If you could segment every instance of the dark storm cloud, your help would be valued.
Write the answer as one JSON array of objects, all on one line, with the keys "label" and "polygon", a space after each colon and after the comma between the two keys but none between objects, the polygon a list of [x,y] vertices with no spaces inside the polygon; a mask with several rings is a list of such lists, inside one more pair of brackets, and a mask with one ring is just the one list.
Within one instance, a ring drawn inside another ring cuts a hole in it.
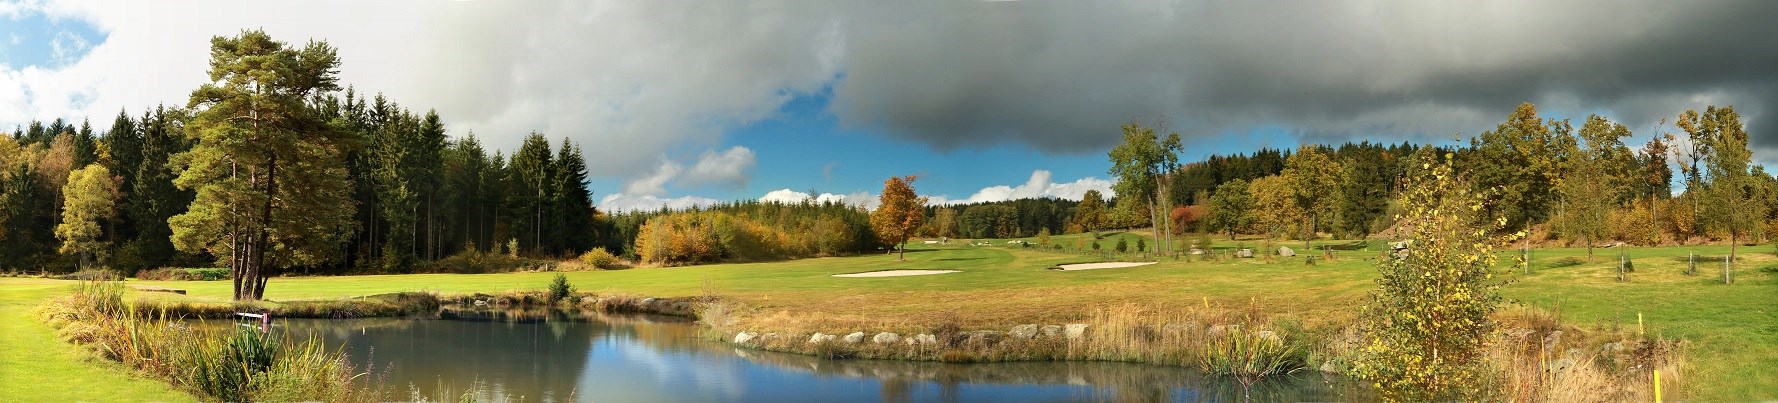
[{"label": "dark storm cloud", "polygon": [[833,108],[846,124],[883,129],[944,148],[1021,142],[1046,151],[1093,152],[1118,141],[1117,125],[1135,118],[1166,121],[1182,134],[1204,136],[1275,124],[1314,140],[1382,137],[1440,139],[1457,132],[1472,134],[1493,127],[1519,102],[1536,102],[1547,111],[1578,119],[1596,111],[1643,131],[1687,108],[1733,104],[1748,119],[1757,147],[1778,147],[1778,136],[1762,135],[1768,106],[1778,101],[1778,23],[1778,2],[1346,2],[1303,2],[1030,2],[921,4],[903,9],[853,9],[845,30],[845,57]]}]

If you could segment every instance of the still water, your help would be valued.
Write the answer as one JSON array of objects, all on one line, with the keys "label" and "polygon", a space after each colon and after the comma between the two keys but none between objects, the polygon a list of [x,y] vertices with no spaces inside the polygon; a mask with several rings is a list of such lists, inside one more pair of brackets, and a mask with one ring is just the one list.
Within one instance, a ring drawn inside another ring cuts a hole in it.
[{"label": "still water", "polygon": [[[372,369],[375,382],[402,394],[414,391],[434,399],[456,400],[466,392],[485,399],[504,397],[526,401],[666,402],[941,401],[1244,401],[1242,387],[1231,379],[1206,376],[1188,368],[1104,362],[1043,362],[963,364],[862,360],[837,360],[745,349],[701,338],[690,320],[669,317],[557,312],[489,312],[443,313],[439,319],[282,320],[294,336],[322,338],[329,346],[341,346],[357,367]],[[1342,380],[1308,370],[1253,386],[1252,401],[1315,401],[1350,400]]]}]

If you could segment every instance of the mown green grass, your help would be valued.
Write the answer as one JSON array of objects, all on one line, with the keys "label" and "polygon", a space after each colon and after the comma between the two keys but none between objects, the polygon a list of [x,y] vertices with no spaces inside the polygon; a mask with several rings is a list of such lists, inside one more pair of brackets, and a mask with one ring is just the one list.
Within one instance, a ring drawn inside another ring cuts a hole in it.
[{"label": "mown green grass", "polygon": [[5,341],[0,343],[0,401],[37,402],[62,401],[197,401],[195,397],[179,391],[160,381],[135,376],[127,369],[118,364],[97,358],[75,346],[59,339],[56,332],[33,312],[44,300],[71,294],[73,281],[11,278],[0,279],[0,336]]},{"label": "mown green grass", "polygon": [[[1375,260],[1387,244],[1372,240],[1369,250],[1336,252],[1336,260],[1307,265],[1304,257],[1175,261],[1129,268],[1062,272],[1046,269],[1059,264],[1100,260],[1099,254],[1058,253],[1005,246],[1002,239],[990,247],[912,245],[903,263],[890,254],[774,262],[566,273],[570,282],[583,291],[665,297],[716,294],[744,304],[762,317],[778,317],[792,325],[842,333],[854,330],[924,331],[943,321],[978,328],[997,328],[1019,323],[1064,323],[1083,320],[1095,310],[1128,304],[1163,310],[1210,304],[1218,308],[1251,309],[1313,327],[1351,323],[1374,286]],[[1513,254],[1502,251],[1503,296],[1512,301],[1560,312],[1567,323],[1585,328],[1619,326],[1633,330],[1640,312],[1650,333],[1690,340],[1683,396],[1695,400],[1754,400],[1778,398],[1778,342],[1778,272],[1758,269],[1778,265],[1771,246],[1743,247],[1736,285],[1721,285],[1721,257],[1728,247],[1625,248],[1637,267],[1627,284],[1615,281],[1616,249],[1598,249],[1595,262],[1554,268],[1561,259],[1586,255],[1585,249],[1535,249],[1531,275],[1509,268]],[[268,300],[322,299],[410,291],[457,293],[544,289],[555,273],[456,274],[275,278],[267,286]],[[189,290],[189,296],[141,292],[156,298],[226,301],[230,282],[131,282]],[[955,269],[960,273],[912,277],[836,278],[829,275],[893,269]],[[1215,248],[1250,247],[1263,254],[1287,245],[1301,252],[1301,242],[1217,239]],[[1687,250],[1717,259],[1697,276],[1681,275]],[[1073,246],[1082,235],[1053,236],[1050,242]],[[1115,260],[1135,260],[1142,256],[1128,253]],[[1319,241],[1314,244],[1342,244],[1346,241]]]}]

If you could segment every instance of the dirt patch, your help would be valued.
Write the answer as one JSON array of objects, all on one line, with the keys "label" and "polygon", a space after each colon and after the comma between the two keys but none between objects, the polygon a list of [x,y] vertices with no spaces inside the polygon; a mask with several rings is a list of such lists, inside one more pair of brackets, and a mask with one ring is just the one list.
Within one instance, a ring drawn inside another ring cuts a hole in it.
[{"label": "dirt patch", "polygon": [[872,277],[885,277],[908,276],[929,275],[953,273],[960,272],[957,270],[886,270],[884,271],[878,271],[857,273],[839,274],[832,275],[832,277],[845,277],[849,278]]},{"label": "dirt patch", "polygon": [[1101,263],[1088,263],[1060,265],[1058,268],[1065,271],[1080,270],[1086,270],[1110,268],[1120,268],[1140,266],[1155,264],[1159,262],[1105,262]]}]

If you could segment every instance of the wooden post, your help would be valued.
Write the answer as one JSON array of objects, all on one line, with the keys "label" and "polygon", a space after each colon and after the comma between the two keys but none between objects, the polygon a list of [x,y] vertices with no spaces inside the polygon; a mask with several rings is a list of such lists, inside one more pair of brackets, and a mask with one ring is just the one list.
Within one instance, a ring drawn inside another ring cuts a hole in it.
[{"label": "wooden post", "polygon": [[1729,256],[1724,256],[1724,281],[1725,285],[1732,284],[1732,279],[1730,269],[1731,264]]}]

